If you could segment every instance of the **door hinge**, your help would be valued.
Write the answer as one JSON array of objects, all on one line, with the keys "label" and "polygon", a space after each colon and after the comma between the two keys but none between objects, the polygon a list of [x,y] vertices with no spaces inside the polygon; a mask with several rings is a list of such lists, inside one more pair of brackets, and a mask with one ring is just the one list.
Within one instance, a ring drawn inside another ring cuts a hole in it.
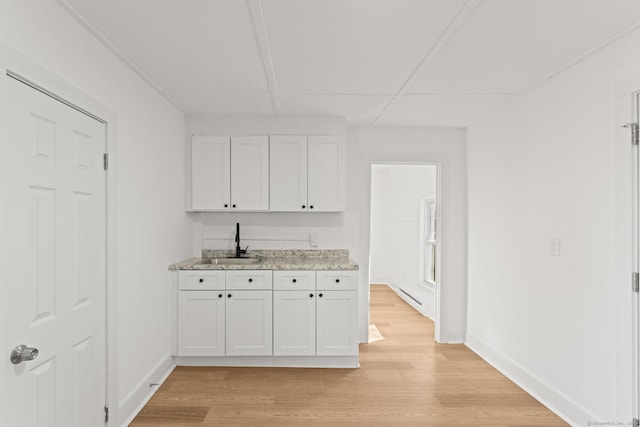
[{"label": "door hinge", "polygon": [[109,157],[108,153],[104,153],[103,156],[103,160],[104,170],[108,170],[109,162]]},{"label": "door hinge", "polygon": [[104,406],[105,416],[105,423],[109,421],[109,406],[107,405]]},{"label": "door hinge", "polygon": [[640,292],[640,274],[636,272],[635,272],[633,273],[632,274],[632,288],[633,292]]},{"label": "door hinge", "polygon": [[640,135],[639,124],[637,123],[630,123],[631,133],[632,145],[637,146],[638,146],[640,139]]}]

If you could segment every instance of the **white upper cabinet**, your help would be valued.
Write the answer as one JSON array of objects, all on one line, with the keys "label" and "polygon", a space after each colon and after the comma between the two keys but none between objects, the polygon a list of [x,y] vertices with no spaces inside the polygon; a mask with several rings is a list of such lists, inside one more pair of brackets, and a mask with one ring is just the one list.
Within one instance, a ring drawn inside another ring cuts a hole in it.
[{"label": "white upper cabinet", "polygon": [[307,198],[307,136],[271,136],[270,141],[270,207],[272,211],[292,212],[306,211],[308,207]]},{"label": "white upper cabinet", "polygon": [[231,210],[248,211],[269,211],[269,136],[240,136],[231,138]]},{"label": "white upper cabinet", "polygon": [[232,136],[193,135],[192,143],[191,211],[265,211],[288,212],[336,212],[345,210],[346,170],[346,149],[343,135],[284,135]]},{"label": "white upper cabinet", "polygon": [[192,140],[192,209],[197,211],[206,210],[230,210],[230,137],[226,137],[206,135],[193,135]]},{"label": "white upper cabinet", "polygon": [[345,207],[345,198],[346,170],[345,165],[346,153],[343,135],[338,135],[308,136],[308,211],[324,212],[335,211],[343,211]]},{"label": "white upper cabinet", "polygon": [[298,212],[302,211],[319,212],[344,211],[345,206],[345,153],[344,138],[340,135],[304,136],[272,136],[270,151],[270,211],[289,211]]},{"label": "white upper cabinet", "polygon": [[269,141],[268,136],[250,136],[234,137],[203,135],[193,135],[192,140],[192,192],[191,209],[195,211],[267,211],[269,207]]}]

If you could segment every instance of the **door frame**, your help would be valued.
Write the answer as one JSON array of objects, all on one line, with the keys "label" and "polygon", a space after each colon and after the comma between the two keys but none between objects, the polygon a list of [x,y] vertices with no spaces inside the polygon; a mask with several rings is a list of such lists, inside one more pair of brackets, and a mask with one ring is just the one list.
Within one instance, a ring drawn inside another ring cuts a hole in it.
[{"label": "door frame", "polygon": [[[87,112],[104,122],[105,130],[105,151],[108,155],[111,165],[117,162],[117,116],[115,112],[99,101],[8,46],[0,41],[0,88],[4,87],[12,77],[7,76],[7,70],[23,77],[37,86],[58,97],[62,100]],[[106,403],[110,409],[109,417],[112,425],[118,422],[118,405],[119,401],[118,390],[117,290],[117,266],[116,262],[117,232],[116,216],[117,208],[117,180],[115,168],[109,167],[106,173],[106,247],[105,309],[106,317],[105,321],[106,355]]]},{"label": "door frame", "polygon": [[640,295],[632,291],[632,272],[638,272],[640,268],[640,214],[639,210],[640,194],[639,148],[631,145],[631,133],[628,125],[640,120],[640,73],[639,73],[617,83],[614,88],[615,114],[612,132],[614,143],[615,180],[614,184],[615,198],[615,236],[615,274],[613,278],[613,289],[616,317],[615,325],[616,343],[616,412],[618,420],[627,421],[640,418]]},{"label": "door frame", "polygon": [[[411,165],[435,165],[437,170],[436,182],[437,180],[436,197],[438,201],[437,213],[441,219],[438,225],[442,242],[448,238],[442,234],[446,228],[443,224],[447,222],[445,218],[450,209],[447,195],[442,193],[443,181],[449,169],[449,160],[447,155],[423,153],[389,153],[365,153],[362,158],[361,221],[361,245],[362,262],[360,262],[360,276],[361,290],[366,289],[366,292],[361,292],[359,312],[360,312],[360,334],[362,342],[368,342],[368,332],[370,304],[370,231],[371,205],[371,181],[372,165],[377,164]],[[442,307],[446,306],[442,298],[446,298],[442,288],[447,279],[444,269],[443,257],[447,254],[441,249],[443,245],[439,245],[438,251],[439,259],[439,284],[436,289],[435,342],[443,342],[458,341],[457,337],[450,337],[447,332],[447,325],[443,325]]]}]

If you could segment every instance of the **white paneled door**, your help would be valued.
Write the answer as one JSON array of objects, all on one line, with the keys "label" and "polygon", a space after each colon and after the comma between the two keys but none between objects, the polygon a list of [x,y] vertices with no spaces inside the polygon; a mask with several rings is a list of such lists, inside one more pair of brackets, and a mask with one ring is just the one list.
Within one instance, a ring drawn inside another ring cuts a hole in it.
[{"label": "white paneled door", "polygon": [[[0,292],[4,309],[1,336],[2,397],[4,409],[0,414],[0,425],[28,427],[45,426],[104,426],[106,368],[105,335],[106,251],[106,173],[103,167],[103,154],[106,148],[105,125],[22,83],[3,75],[0,87],[4,120],[0,150],[2,165],[2,196],[0,237],[5,266],[0,272],[2,285]],[[12,349],[21,344],[38,349],[35,360],[9,360]]]}]

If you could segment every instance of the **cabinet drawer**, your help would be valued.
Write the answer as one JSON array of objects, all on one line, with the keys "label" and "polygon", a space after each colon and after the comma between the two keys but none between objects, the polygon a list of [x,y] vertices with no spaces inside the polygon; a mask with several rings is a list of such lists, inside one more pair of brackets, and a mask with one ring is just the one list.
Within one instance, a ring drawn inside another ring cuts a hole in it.
[{"label": "cabinet drawer", "polygon": [[239,289],[243,290],[256,289],[265,290],[272,289],[272,270],[235,270],[233,271],[226,271],[226,289]]},{"label": "cabinet drawer", "polygon": [[316,282],[315,271],[273,271],[273,286],[275,290],[315,290],[316,286]]},{"label": "cabinet drawer", "polygon": [[358,288],[357,271],[316,271],[316,288],[319,290],[357,290]]},{"label": "cabinet drawer", "polygon": [[225,271],[213,271],[209,270],[205,271],[201,270],[181,270],[179,273],[179,290],[225,290]]}]

